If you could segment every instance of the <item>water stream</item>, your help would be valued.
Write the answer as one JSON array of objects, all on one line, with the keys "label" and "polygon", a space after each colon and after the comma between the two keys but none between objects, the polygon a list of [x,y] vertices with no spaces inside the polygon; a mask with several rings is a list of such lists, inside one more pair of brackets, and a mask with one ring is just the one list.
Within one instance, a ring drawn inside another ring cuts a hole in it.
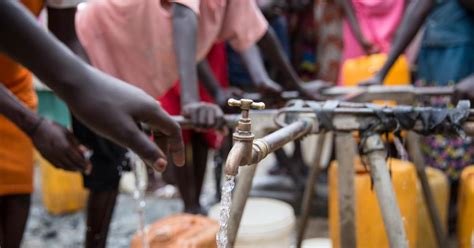
[{"label": "water stream", "polygon": [[150,248],[146,238],[147,233],[147,229],[145,225],[145,219],[144,215],[146,203],[145,200],[145,192],[147,184],[145,180],[143,180],[144,176],[143,173],[146,173],[146,166],[142,160],[133,152],[129,152],[128,155],[131,162],[132,168],[135,178],[135,188],[133,192],[133,197],[136,203],[136,212],[138,216],[139,222],[139,232],[138,232],[141,236],[141,240],[142,248]]},{"label": "water stream", "polygon": [[228,248],[228,240],[227,231],[232,199],[232,191],[235,185],[235,177],[233,176],[226,175],[222,187],[222,193],[220,206],[221,208],[219,218],[220,229],[216,236],[216,239],[218,248]]}]

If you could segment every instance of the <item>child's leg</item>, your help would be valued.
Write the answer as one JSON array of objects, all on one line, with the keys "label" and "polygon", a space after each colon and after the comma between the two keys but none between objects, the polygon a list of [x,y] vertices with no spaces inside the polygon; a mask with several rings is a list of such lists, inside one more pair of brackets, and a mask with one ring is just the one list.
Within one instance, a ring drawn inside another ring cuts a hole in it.
[{"label": "child's leg", "polygon": [[31,199],[30,198],[30,194],[19,194],[15,195],[1,196],[0,199],[0,233],[0,246],[6,248],[13,248],[20,247],[21,242],[28,218]]},{"label": "child's leg", "polygon": [[87,221],[85,247],[106,247],[107,236],[115,204],[122,172],[130,170],[129,162],[126,156],[126,149],[115,144],[108,140],[97,135],[73,117],[73,127],[75,136],[79,139],[79,141],[94,152],[91,158],[92,168],[91,173],[83,176],[84,185],[90,192],[88,201],[87,216]]},{"label": "child's leg", "polygon": [[166,170],[172,170],[173,172],[174,179],[179,190],[184,206],[184,212],[189,213],[197,213],[198,204],[196,205],[197,200],[195,199],[196,191],[194,179],[195,179],[194,174],[194,162],[190,154],[192,153],[191,149],[192,149],[190,144],[186,144],[186,164],[182,167],[178,167],[174,165],[169,165]]},{"label": "child's leg", "polygon": [[87,224],[86,235],[85,248],[96,248],[105,247],[110,223],[111,221],[116,200],[118,193],[117,189],[116,191],[90,191],[88,202],[87,211]]},{"label": "child's leg", "polygon": [[194,164],[194,181],[195,193],[196,205],[201,209],[200,201],[199,201],[202,189],[206,169],[208,154],[208,147],[204,138],[201,134],[194,133],[192,137],[193,160]]}]

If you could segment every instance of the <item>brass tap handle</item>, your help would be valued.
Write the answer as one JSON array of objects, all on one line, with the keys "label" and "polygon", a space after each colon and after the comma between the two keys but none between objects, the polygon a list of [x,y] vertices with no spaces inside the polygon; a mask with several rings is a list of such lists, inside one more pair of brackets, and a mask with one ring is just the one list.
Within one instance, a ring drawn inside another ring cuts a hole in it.
[{"label": "brass tap handle", "polygon": [[265,109],[265,104],[262,102],[255,102],[252,100],[248,99],[244,99],[238,100],[232,98],[228,100],[228,105],[232,107],[240,107],[242,111],[243,110],[247,110],[254,109],[261,110]]}]

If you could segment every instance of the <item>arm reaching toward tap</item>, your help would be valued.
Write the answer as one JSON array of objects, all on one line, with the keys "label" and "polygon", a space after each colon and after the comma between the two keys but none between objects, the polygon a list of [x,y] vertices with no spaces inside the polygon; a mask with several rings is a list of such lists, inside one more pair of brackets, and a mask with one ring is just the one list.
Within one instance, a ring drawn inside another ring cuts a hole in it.
[{"label": "arm reaching toward tap", "polygon": [[238,98],[243,95],[243,91],[239,89],[234,87],[230,87],[226,89],[220,86],[218,81],[213,72],[206,59],[199,63],[197,67],[198,73],[198,77],[200,81],[211,95],[219,106],[224,109],[224,108],[228,107],[227,102],[228,98]]},{"label": "arm reaching toward tap", "polygon": [[78,170],[85,171],[87,167],[87,162],[83,155],[85,148],[80,145],[72,134],[67,129],[40,117],[25,106],[0,83],[0,114],[4,116],[14,123],[21,130],[30,137],[34,145],[44,158],[56,167],[72,171]]},{"label": "arm reaching toward tap", "polygon": [[175,50],[179,72],[181,91],[181,100],[182,112],[185,117],[190,118],[195,125],[201,128],[208,128],[219,127],[223,122],[223,112],[217,105],[208,103],[201,102],[199,97],[196,65],[197,29],[197,16],[191,9],[178,3],[173,3],[173,33]]},{"label": "arm reaching toward tap", "polygon": [[249,73],[252,80],[255,84],[258,90],[267,95],[279,97],[283,90],[281,86],[273,81],[268,74],[265,68],[261,54],[259,49],[255,44],[244,51],[240,52],[242,59]]},{"label": "arm reaching toward tap", "polygon": [[[291,85],[291,87],[298,91],[304,97],[315,100],[321,100],[322,98],[319,93],[319,91],[308,91],[304,86],[304,84],[292,67],[289,61],[285,55],[281,46],[277,39],[273,29],[269,28],[262,38],[259,40],[258,45],[264,54],[265,55],[272,58],[271,62],[278,68],[278,70],[282,71]],[[322,83],[320,89],[331,86],[330,84]]]},{"label": "arm reaching toward tap", "polygon": [[355,13],[354,7],[351,0],[339,0],[339,2],[342,7],[344,11],[344,14],[355,37],[365,52],[367,54],[371,54],[375,53],[379,51],[379,48],[365,38],[363,34]]},{"label": "arm reaching toward tap", "polygon": [[388,57],[384,64],[382,68],[374,77],[358,84],[362,85],[367,85],[382,84],[385,78],[398,57],[402,54],[413,39],[424,22],[426,18],[433,8],[435,3],[434,4],[434,0],[417,0],[411,1],[408,6],[404,16],[401,22],[396,34],[391,48],[389,52]]},{"label": "arm reaching toward tap", "polygon": [[22,64],[33,72],[61,98],[67,103],[70,109],[79,120],[96,132],[134,151],[148,164],[158,168],[164,168],[167,162],[164,153],[137,128],[136,122],[144,122],[163,133],[168,142],[169,148],[176,164],[180,165],[184,164],[184,147],[179,126],[164,112],[154,99],[141,90],[115,78],[109,76],[89,66],[71,53],[66,47],[39,26],[34,18],[15,0],[0,1],[0,50]]}]

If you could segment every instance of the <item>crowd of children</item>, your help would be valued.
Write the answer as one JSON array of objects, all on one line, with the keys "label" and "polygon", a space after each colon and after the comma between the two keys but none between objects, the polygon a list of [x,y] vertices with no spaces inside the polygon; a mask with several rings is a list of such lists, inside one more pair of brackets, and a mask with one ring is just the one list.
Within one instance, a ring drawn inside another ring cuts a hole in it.
[{"label": "crowd of children", "polygon": [[[305,1],[235,0],[53,0],[0,0],[0,143],[0,247],[19,247],[28,217],[33,177],[33,151],[34,147],[57,168],[83,172],[84,185],[89,191],[85,247],[104,247],[117,196],[122,171],[130,169],[126,150],[132,149],[152,168],[161,172],[167,168],[168,177],[177,185],[184,204],[183,211],[196,214],[206,213],[199,201],[207,160],[208,149],[220,149],[224,138],[222,134],[212,130],[222,126],[226,101],[231,96],[237,96],[248,90],[255,90],[270,98],[279,98],[282,90],[297,90],[302,98],[320,100],[319,90],[334,84],[344,84],[345,79],[341,69],[345,62],[362,56],[383,53],[388,57],[374,77],[361,83],[365,85],[382,84],[397,58],[403,54],[415,58],[410,70],[417,85],[456,85],[460,98],[474,99],[474,0],[323,0]],[[428,165],[442,169],[456,186],[460,169],[474,162],[472,139],[446,139],[440,136],[429,136],[424,139],[423,149]],[[73,116],[72,131],[34,114],[38,102],[32,82],[32,72],[68,105]],[[198,129],[182,132],[169,115],[184,115]],[[155,143],[138,128],[139,121],[156,129]],[[47,7],[49,33],[40,26],[36,17]],[[93,152],[89,165],[83,154],[88,150]],[[434,104],[445,106],[448,102],[438,99]],[[415,53],[405,53],[409,46],[414,47]],[[306,84],[303,79],[317,80]],[[193,156],[185,157],[185,149]],[[421,40],[414,39],[417,34],[421,35]],[[313,72],[306,75],[305,68]]]}]

